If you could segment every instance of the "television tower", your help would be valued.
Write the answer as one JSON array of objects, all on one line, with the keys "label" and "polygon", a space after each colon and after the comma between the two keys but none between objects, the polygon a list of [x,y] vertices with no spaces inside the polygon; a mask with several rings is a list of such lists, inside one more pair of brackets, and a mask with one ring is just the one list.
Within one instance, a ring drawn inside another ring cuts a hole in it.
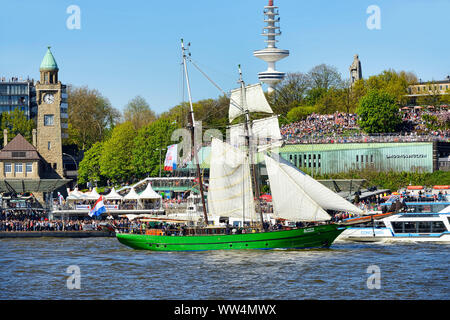
[{"label": "television tower", "polygon": [[268,5],[264,7],[264,21],[266,25],[263,30],[262,36],[266,37],[267,46],[265,49],[254,51],[254,56],[267,62],[268,66],[267,70],[258,74],[258,77],[260,81],[268,85],[268,91],[269,93],[273,91],[273,87],[276,82],[280,81],[285,77],[285,73],[277,71],[275,68],[275,63],[280,60],[288,56],[289,56],[289,50],[278,49],[275,44],[279,41],[275,38],[281,35],[279,24],[280,19],[279,16],[278,7],[274,5],[273,0],[269,0]]}]

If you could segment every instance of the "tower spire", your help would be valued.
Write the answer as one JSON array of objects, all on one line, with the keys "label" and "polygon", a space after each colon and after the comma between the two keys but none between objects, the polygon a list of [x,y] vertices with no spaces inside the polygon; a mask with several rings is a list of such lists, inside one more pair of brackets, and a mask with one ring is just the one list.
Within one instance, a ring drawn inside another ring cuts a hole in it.
[{"label": "tower spire", "polygon": [[266,37],[265,41],[267,45],[265,49],[254,51],[254,56],[267,62],[268,66],[267,70],[258,74],[258,79],[268,85],[268,91],[269,93],[273,91],[273,87],[276,82],[281,81],[284,77],[286,73],[276,71],[275,66],[276,62],[288,56],[289,56],[289,50],[284,50],[276,48],[276,37],[281,35],[279,24],[280,19],[279,16],[278,7],[274,5],[274,0],[269,0],[268,5],[264,7],[264,21],[266,25],[263,30],[262,36]]}]

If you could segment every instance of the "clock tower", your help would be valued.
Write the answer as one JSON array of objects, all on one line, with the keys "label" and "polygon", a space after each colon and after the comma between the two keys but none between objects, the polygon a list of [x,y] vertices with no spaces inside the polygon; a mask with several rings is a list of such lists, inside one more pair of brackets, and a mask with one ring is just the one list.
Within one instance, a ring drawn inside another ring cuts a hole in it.
[{"label": "clock tower", "polygon": [[62,130],[67,127],[67,123],[63,120],[68,118],[67,109],[67,101],[66,86],[62,84],[58,79],[58,67],[49,46],[40,66],[40,80],[36,84],[36,98],[38,106],[37,119],[37,150],[42,157],[47,162],[44,164],[43,173],[49,178],[63,178],[64,175],[62,153],[62,139],[66,135]]}]

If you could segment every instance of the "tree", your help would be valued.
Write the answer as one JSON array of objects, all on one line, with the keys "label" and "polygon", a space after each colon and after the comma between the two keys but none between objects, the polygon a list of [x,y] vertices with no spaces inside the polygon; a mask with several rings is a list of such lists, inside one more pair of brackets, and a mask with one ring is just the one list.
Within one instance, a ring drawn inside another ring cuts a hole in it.
[{"label": "tree", "polygon": [[67,92],[68,92],[69,117],[68,122],[69,143],[75,144],[82,150],[88,150],[95,142],[102,141],[111,129],[120,118],[120,112],[111,106],[109,101],[96,90],[85,87],[78,87],[68,86]]},{"label": "tree", "polygon": [[136,174],[143,176],[156,176],[159,174],[160,166],[163,166],[165,151],[156,150],[165,148],[169,145],[176,142],[170,141],[172,133],[178,126],[169,120],[165,119],[159,119],[154,122],[143,127],[138,131],[133,143],[134,143],[132,154],[132,163],[135,170]]},{"label": "tree", "polygon": [[[34,120],[28,120],[24,112],[18,108],[17,108],[12,111],[6,112],[3,113],[1,119],[1,130],[8,129],[8,142],[13,139],[16,135],[20,133],[25,139],[32,143],[32,130],[36,127]],[[2,137],[3,140],[3,134]]]},{"label": "tree", "polygon": [[394,96],[396,103],[400,105],[404,105],[407,100],[408,86],[415,82],[417,79],[413,73],[403,71],[397,72],[391,69],[382,72],[381,74],[369,77],[369,79],[365,81],[366,90],[370,90],[374,89],[379,90],[383,90],[388,93]]},{"label": "tree", "polygon": [[358,109],[356,111],[359,117],[358,122],[361,129],[368,133],[388,133],[395,132],[402,122],[394,96],[384,91],[378,90],[370,90],[367,95],[361,98]]},{"label": "tree", "polygon": [[78,172],[78,182],[82,184],[90,181],[94,182],[95,181],[99,181],[104,180],[104,176],[101,174],[100,165],[100,159],[102,155],[103,149],[103,142],[97,142],[86,152],[85,152],[83,160],[80,162]]},{"label": "tree", "polygon": [[134,144],[134,139],[136,132],[132,123],[130,122],[125,122],[117,125],[113,130],[109,139],[104,142],[102,154],[100,158],[100,170],[101,174],[115,182],[131,178],[135,171],[132,164],[132,155]]},{"label": "tree", "polygon": [[154,111],[152,111],[149,105],[144,98],[140,96],[136,96],[125,106],[124,111],[124,118],[125,122],[131,122],[136,130],[156,120],[156,116]]},{"label": "tree", "polygon": [[287,119],[290,123],[299,121],[303,120],[308,116],[316,111],[316,108],[311,106],[301,106],[293,108],[288,112],[287,117]]},{"label": "tree", "polygon": [[321,64],[312,68],[308,73],[311,83],[311,87],[315,88],[319,88],[327,90],[332,87],[337,88],[341,86],[342,82],[341,76],[336,67],[332,66],[329,66],[325,64]]},{"label": "tree", "polygon": [[305,96],[311,85],[310,79],[307,74],[302,73],[298,72],[296,73],[288,73],[283,80],[277,83],[274,87],[274,92],[268,95],[268,100],[274,112],[278,114],[285,115],[293,108],[297,107],[304,102]]},{"label": "tree", "polygon": [[341,96],[340,95],[340,91],[332,87],[331,87],[322,95],[317,103],[317,106],[319,113],[324,114],[330,114],[336,112],[339,108],[342,102]]}]

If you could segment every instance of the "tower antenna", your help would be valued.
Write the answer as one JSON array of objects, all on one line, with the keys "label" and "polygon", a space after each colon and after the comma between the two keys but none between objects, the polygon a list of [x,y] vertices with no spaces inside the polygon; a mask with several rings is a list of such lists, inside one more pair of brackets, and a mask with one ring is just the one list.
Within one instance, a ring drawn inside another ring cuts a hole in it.
[{"label": "tower antenna", "polygon": [[277,71],[275,67],[276,62],[289,56],[289,50],[284,50],[276,48],[276,37],[281,35],[279,24],[279,17],[278,7],[274,5],[273,0],[269,0],[268,5],[264,7],[264,21],[266,25],[263,30],[262,36],[266,37],[265,41],[267,45],[265,49],[254,51],[254,56],[267,62],[268,66],[267,70],[258,74],[258,77],[260,81],[268,85],[268,92],[270,93],[274,91],[274,84],[284,79],[285,73]]}]

